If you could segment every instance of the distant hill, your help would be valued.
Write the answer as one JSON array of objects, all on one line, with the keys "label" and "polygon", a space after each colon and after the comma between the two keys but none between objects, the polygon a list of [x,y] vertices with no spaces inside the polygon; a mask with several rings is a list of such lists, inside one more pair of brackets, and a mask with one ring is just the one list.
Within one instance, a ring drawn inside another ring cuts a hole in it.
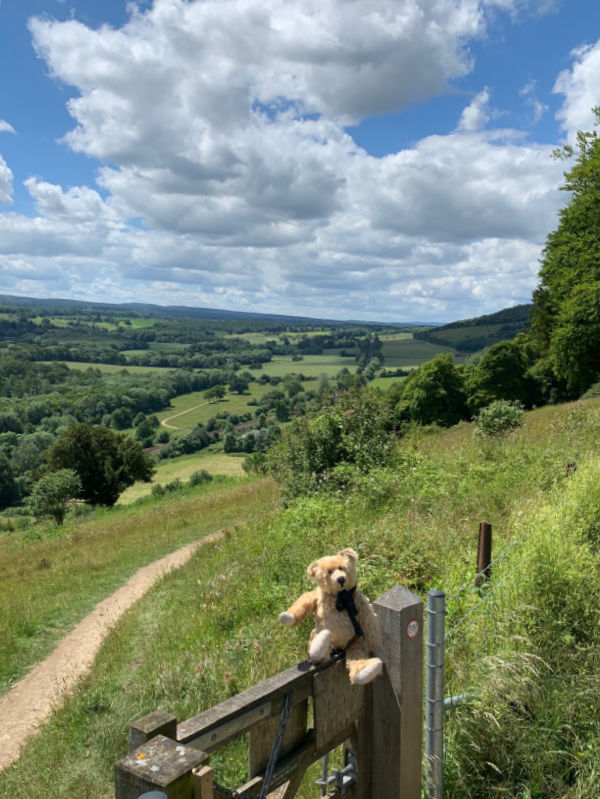
[{"label": "distant hill", "polygon": [[97,313],[117,312],[123,315],[131,314],[145,317],[166,318],[182,317],[191,318],[221,320],[264,320],[288,324],[311,325],[341,325],[345,324],[362,325],[360,324],[387,327],[417,328],[426,324],[418,322],[388,323],[348,320],[344,321],[328,319],[265,313],[234,311],[222,309],[180,306],[163,306],[155,304],[137,303],[127,303],[119,304],[52,298],[42,299],[0,294],[0,305],[31,310],[41,315],[48,315],[76,313],[85,311]]},{"label": "distant hill", "polygon": [[491,314],[465,320],[458,321],[426,330],[414,332],[414,337],[432,343],[450,347],[463,352],[475,352],[502,340],[509,340],[514,338],[518,333],[528,329],[530,313],[532,308],[532,304],[523,304]]}]

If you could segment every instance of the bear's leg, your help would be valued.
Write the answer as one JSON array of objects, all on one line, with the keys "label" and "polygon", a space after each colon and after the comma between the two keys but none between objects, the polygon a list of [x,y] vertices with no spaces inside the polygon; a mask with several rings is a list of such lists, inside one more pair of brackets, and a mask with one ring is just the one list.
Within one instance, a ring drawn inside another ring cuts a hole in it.
[{"label": "bear's leg", "polygon": [[374,679],[381,673],[383,666],[382,660],[378,657],[368,657],[368,652],[360,639],[349,647],[346,653],[346,664],[351,684],[362,685],[370,682]]},{"label": "bear's leg", "polygon": [[314,663],[320,663],[327,659],[331,650],[331,634],[329,630],[325,629],[316,634],[310,643],[308,655],[310,661]]}]

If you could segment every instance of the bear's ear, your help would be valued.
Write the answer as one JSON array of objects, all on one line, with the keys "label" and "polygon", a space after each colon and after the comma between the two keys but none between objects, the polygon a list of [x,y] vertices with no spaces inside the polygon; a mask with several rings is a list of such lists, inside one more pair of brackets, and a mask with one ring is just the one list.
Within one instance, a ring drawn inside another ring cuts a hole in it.
[{"label": "bear's ear", "polygon": [[354,562],[358,561],[358,555],[353,549],[349,548],[345,548],[338,553],[340,556],[345,557]]},{"label": "bear's ear", "polygon": [[313,561],[307,568],[307,574],[313,581],[318,582],[319,578],[322,577],[323,571],[320,565],[319,561]]}]

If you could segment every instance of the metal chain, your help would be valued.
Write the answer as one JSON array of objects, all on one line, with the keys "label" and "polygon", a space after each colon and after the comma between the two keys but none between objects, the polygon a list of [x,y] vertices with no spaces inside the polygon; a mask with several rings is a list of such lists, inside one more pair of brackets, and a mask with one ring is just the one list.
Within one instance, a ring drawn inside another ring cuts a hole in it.
[{"label": "metal chain", "polygon": [[286,725],[291,710],[293,697],[293,689],[286,694],[280,718],[278,731],[275,737],[270,757],[265,772],[262,789],[259,795],[259,799],[264,799],[268,793],[274,770],[278,757],[279,750],[284,736]]},{"label": "metal chain", "polygon": [[[278,730],[274,740],[272,749],[266,769],[261,790],[258,799],[265,799],[269,791],[270,785],[277,760],[279,751],[285,732],[287,721],[289,717],[293,701],[293,692],[292,690],[285,695],[284,702],[280,717]],[[232,799],[244,796],[235,790],[231,790],[214,782],[214,789]]]}]

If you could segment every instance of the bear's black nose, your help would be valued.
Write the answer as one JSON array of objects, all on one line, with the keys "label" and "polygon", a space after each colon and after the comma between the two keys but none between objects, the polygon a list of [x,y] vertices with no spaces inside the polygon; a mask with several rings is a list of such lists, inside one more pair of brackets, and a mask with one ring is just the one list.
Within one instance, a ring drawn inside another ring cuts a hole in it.
[{"label": "bear's black nose", "polygon": [[337,582],[341,585],[343,586],[345,582],[345,577],[343,576],[341,576],[337,578]]}]

